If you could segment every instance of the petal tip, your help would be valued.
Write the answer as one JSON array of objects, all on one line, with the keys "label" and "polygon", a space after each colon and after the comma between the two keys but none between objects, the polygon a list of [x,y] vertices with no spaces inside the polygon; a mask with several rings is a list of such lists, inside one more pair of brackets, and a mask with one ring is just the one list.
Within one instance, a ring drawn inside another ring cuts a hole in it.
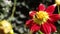
[{"label": "petal tip", "polygon": [[32,10],[34,11],[30,11],[29,14],[34,13],[36,13],[36,11]]},{"label": "petal tip", "polygon": [[40,6],[44,6],[45,5],[41,3]]},{"label": "petal tip", "polygon": [[53,6],[56,6],[58,4],[53,4]]},{"label": "petal tip", "polygon": [[31,14],[33,12],[31,11],[28,13]]},{"label": "petal tip", "polygon": [[42,3],[39,5],[44,5]]},{"label": "petal tip", "polygon": [[40,5],[39,3],[38,10],[40,11],[44,11],[45,9],[45,5],[41,3]]}]

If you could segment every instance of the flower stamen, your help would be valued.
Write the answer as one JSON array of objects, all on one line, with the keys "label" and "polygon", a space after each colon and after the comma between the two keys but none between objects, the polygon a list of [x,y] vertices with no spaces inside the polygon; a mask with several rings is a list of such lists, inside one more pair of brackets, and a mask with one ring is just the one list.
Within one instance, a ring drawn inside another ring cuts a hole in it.
[{"label": "flower stamen", "polygon": [[43,11],[38,11],[40,12],[36,12],[36,16],[33,17],[34,21],[39,24],[42,24],[47,21],[49,17],[48,13]]}]

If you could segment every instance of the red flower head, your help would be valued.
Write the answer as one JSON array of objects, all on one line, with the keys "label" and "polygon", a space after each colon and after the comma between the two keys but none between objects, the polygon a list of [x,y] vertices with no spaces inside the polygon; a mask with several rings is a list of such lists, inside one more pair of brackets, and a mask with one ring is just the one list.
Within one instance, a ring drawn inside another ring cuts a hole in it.
[{"label": "red flower head", "polygon": [[53,14],[54,10],[56,6],[56,4],[54,4],[50,6],[49,5],[47,9],[44,8],[46,7],[42,4],[40,4],[38,8],[38,11],[30,11],[29,14],[32,19],[31,19],[27,21],[26,22],[26,26],[29,27],[32,32],[35,32],[39,30],[43,32],[45,34],[50,34],[52,32],[56,32],[57,31],[55,26],[54,23],[55,22],[60,19],[60,15],[58,14]]}]

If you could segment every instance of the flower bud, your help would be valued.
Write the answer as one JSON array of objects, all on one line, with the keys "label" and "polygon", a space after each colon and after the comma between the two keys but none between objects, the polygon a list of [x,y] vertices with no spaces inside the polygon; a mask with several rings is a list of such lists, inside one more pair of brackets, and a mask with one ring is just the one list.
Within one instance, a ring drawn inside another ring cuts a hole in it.
[{"label": "flower bud", "polygon": [[0,23],[0,33],[6,34],[10,32],[10,34],[14,31],[13,30],[11,24],[6,20],[2,20]]},{"label": "flower bud", "polygon": [[59,5],[60,5],[60,0],[55,0],[56,4]]}]

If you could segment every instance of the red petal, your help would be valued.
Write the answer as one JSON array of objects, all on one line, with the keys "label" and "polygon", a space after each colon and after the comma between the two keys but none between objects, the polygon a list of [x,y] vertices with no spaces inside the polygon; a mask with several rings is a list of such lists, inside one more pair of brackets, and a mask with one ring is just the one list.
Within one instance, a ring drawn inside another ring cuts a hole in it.
[{"label": "red petal", "polygon": [[35,15],[36,11],[31,11],[30,10],[29,15],[32,19],[34,15]]},{"label": "red petal", "polygon": [[31,19],[26,21],[26,26],[29,27],[30,27],[33,22],[33,20]]},{"label": "red petal", "polygon": [[47,23],[43,24],[42,24],[40,29],[44,34],[51,33],[51,28],[49,24]]},{"label": "red petal", "polygon": [[56,32],[57,31],[55,26],[54,25],[50,23],[51,28],[51,32]]},{"label": "red petal", "polygon": [[39,11],[44,11],[45,9],[45,8],[44,4],[40,4],[38,8]]},{"label": "red petal", "polygon": [[58,14],[54,14],[49,16],[51,18],[49,19],[51,22],[55,22],[60,19],[60,15]]},{"label": "red petal", "polygon": [[40,30],[40,26],[36,24],[35,24],[29,29],[33,32],[37,32],[36,31]]},{"label": "red petal", "polygon": [[47,7],[46,12],[48,12],[50,14],[54,12],[56,5],[55,3],[54,5],[48,6],[48,9]]}]

